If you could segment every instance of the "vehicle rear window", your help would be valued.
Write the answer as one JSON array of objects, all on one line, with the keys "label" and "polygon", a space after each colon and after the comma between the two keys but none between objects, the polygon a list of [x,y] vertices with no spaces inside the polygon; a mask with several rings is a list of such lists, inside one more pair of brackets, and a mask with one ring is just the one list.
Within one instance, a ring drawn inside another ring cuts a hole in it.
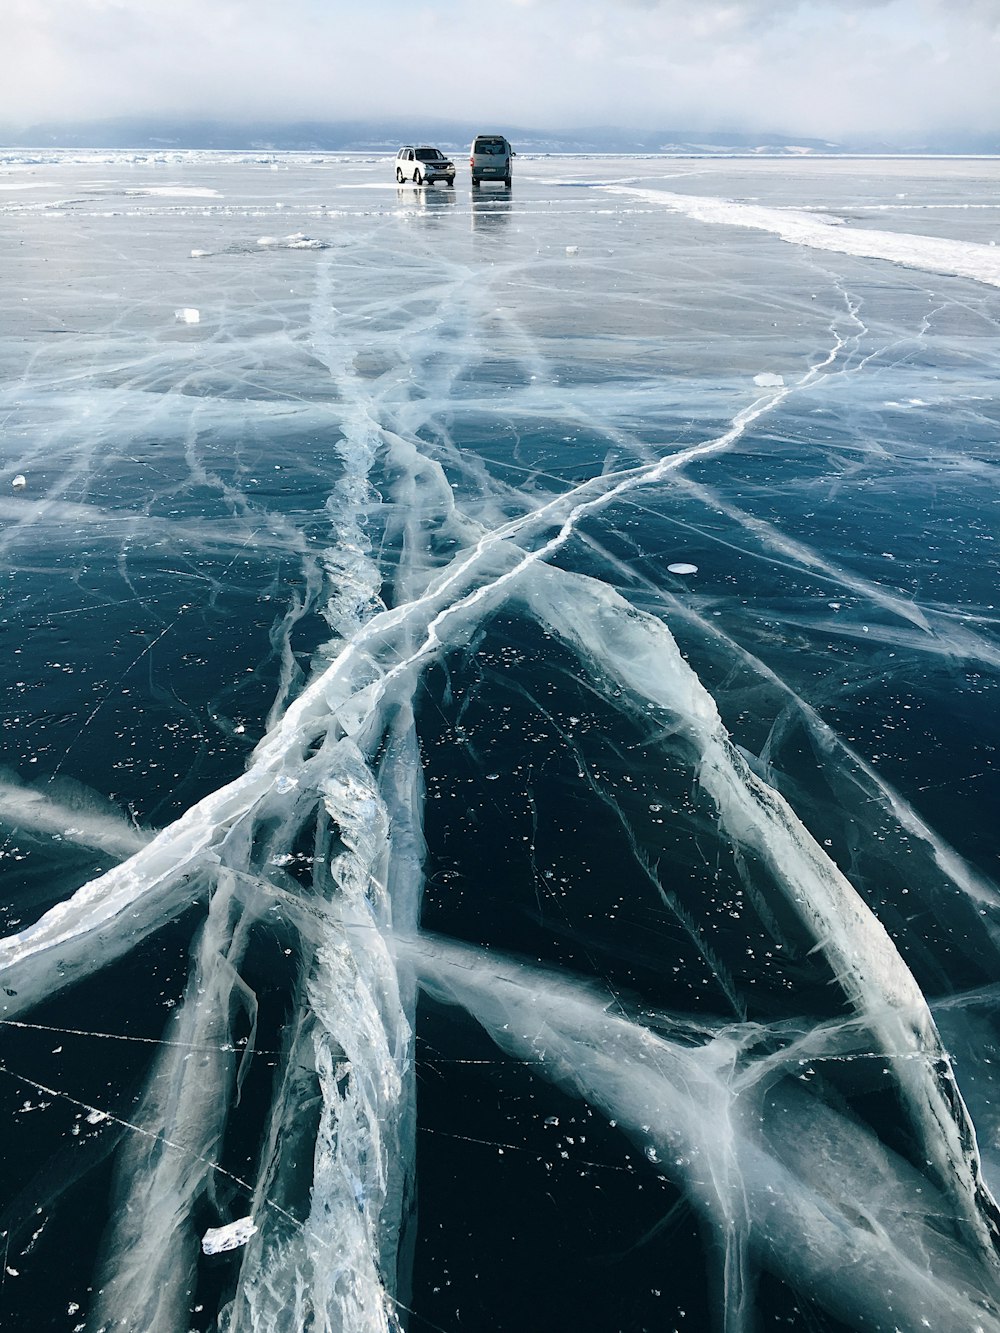
[{"label": "vehicle rear window", "polygon": [[504,140],[500,139],[478,139],[475,144],[473,152],[488,154],[498,154],[504,152]]}]

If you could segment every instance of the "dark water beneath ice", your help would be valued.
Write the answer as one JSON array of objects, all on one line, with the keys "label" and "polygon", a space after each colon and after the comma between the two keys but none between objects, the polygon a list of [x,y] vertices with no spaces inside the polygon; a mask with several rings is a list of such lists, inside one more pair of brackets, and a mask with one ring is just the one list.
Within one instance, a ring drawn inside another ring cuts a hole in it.
[{"label": "dark water beneath ice", "polygon": [[[998,493],[996,162],[683,162],[648,159],[520,159],[514,191],[395,188],[381,159],[180,155],[51,156],[0,162],[1,255],[10,315],[0,333],[0,657],[5,703],[0,760],[0,1114],[2,1122],[0,1325],[6,1330],[503,1330],[998,1329],[997,873]],[[204,1255],[204,1233],[249,1216],[257,1229],[243,1246]]]}]

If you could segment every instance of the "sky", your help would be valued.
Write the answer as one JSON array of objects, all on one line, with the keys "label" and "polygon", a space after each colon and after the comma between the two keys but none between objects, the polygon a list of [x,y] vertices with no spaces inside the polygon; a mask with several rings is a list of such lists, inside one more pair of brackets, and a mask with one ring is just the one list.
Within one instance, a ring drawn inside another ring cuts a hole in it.
[{"label": "sky", "polygon": [[212,118],[263,121],[372,119],[415,116],[551,129],[604,125],[649,129],[764,131],[831,139],[866,132],[914,138],[935,132],[1000,130],[1000,0],[265,0],[4,0],[0,9],[0,123],[12,125],[112,117]]}]

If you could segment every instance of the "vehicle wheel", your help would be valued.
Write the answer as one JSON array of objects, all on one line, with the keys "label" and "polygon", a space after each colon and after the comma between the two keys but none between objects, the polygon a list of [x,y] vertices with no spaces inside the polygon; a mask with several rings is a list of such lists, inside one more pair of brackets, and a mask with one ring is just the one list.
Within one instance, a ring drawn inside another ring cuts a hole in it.
[{"label": "vehicle wheel", "polygon": [[403,172],[402,172],[401,168],[397,167],[396,172],[396,177],[397,183],[402,184],[404,180]]},{"label": "vehicle wheel", "polygon": [[512,177],[508,176],[504,178],[504,184],[507,189],[511,188],[511,178]]},{"label": "vehicle wheel", "polygon": [[480,184],[480,180],[473,176],[471,183],[474,188],[478,188]]},{"label": "vehicle wheel", "polygon": [[415,185],[419,186],[423,184],[423,179],[421,174],[419,170],[416,170],[414,174],[413,180]]},{"label": "vehicle wheel", "polygon": [[453,189],[455,183],[454,178],[447,179],[447,185]]}]

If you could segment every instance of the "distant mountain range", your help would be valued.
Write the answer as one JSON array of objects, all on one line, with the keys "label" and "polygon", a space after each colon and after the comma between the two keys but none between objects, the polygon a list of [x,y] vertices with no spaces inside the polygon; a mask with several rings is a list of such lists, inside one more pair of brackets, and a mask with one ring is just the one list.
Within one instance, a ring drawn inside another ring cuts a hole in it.
[{"label": "distant mountain range", "polygon": [[411,120],[262,122],[174,121],[146,118],[43,123],[21,126],[0,125],[0,147],[32,149],[84,149],[162,151],[196,150],[337,152],[341,151],[390,152],[402,143],[431,143],[451,151],[465,151],[476,133],[494,130],[506,134],[520,151],[539,153],[660,153],[681,156],[801,156],[835,154],[1000,154],[1000,133],[930,135],[910,141],[884,139],[874,135],[835,141],[770,134],[666,129],[649,131],[603,126],[564,130],[537,129],[503,124],[475,124],[415,117]]}]

